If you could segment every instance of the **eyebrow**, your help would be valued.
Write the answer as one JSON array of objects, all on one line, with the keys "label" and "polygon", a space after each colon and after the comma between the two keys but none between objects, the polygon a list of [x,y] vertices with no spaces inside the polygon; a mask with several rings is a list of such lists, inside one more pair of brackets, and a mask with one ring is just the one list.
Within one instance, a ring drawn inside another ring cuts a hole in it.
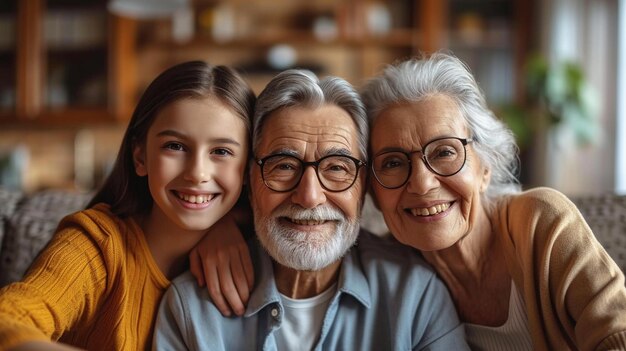
[{"label": "eyebrow", "polygon": [[345,148],[336,147],[332,147],[324,151],[324,154],[323,152],[322,156],[333,155],[352,156],[353,156],[351,151]]},{"label": "eyebrow", "polygon": [[[166,130],[159,132],[156,136],[158,137],[169,136],[181,139],[186,139],[190,138],[186,135],[177,131],[173,130]],[[242,145],[237,141],[231,138],[216,138],[210,140],[211,142],[220,143],[230,144],[240,146]]]},{"label": "eyebrow", "polygon": [[[323,151],[320,157],[324,157],[330,155],[353,156],[351,151],[345,148],[337,147],[332,147]],[[268,155],[282,154],[292,156],[301,159],[302,155],[298,152],[292,149],[288,148],[278,148],[280,149],[275,149],[271,151]]]},{"label": "eyebrow", "polygon": [[404,149],[399,147],[385,147],[377,152],[374,156],[389,152],[402,152],[407,153],[405,152],[410,152],[411,150]]},{"label": "eyebrow", "polygon": [[[406,149],[399,147],[387,147],[383,148],[377,152],[374,156],[384,153],[389,152],[398,151],[403,152],[407,152],[422,151],[423,149],[423,145],[422,148],[418,150],[419,149]],[[434,140],[446,138],[456,138],[457,136],[449,134],[444,134],[442,135],[436,136],[426,141],[426,142],[422,144],[425,145],[429,143]]]}]

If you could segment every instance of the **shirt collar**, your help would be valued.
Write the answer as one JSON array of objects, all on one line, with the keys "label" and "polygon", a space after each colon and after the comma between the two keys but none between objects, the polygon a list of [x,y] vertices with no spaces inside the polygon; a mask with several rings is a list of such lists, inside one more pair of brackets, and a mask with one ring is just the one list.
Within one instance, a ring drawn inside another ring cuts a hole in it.
[{"label": "shirt collar", "polygon": [[369,285],[362,268],[363,266],[360,259],[360,252],[358,248],[358,238],[357,243],[351,248],[344,258],[341,267],[338,284],[338,291],[352,296],[367,308],[370,308],[371,304],[371,297]]},{"label": "shirt collar", "polygon": [[257,283],[252,292],[250,298],[244,317],[249,317],[257,313],[267,305],[280,302],[280,295],[276,287],[271,259],[256,239],[248,242],[249,250],[252,257],[253,268],[255,266],[255,282]]}]

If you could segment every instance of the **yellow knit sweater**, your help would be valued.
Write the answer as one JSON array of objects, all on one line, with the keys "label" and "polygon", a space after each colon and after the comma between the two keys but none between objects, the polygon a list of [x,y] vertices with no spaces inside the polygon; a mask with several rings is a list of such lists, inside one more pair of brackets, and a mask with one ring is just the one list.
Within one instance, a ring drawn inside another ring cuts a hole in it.
[{"label": "yellow knit sweater", "polygon": [[575,205],[559,192],[546,188],[538,188],[519,194],[506,197],[498,205],[496,215],[492,219],[492,225],[499,234],[501,249],[505,254],[507,267],[516,285],[524,296],[532,338],[535,350],[626,350],[626,290],[623,273],[598,242]]},{"label": "yellow knit sweater", "polygon": [[156,311],[163,293],[170,283],[157,266],[149,250],[142,231],[133,219],[119,219],[109,211],[109,206],[99,204],[90,209],[72,214],[62,220],[56,234],[31,267],[23,280],[0,289],[0,351],[25,341],[40,340],[55,340],[91,350],[133,350],[150,349]]}]

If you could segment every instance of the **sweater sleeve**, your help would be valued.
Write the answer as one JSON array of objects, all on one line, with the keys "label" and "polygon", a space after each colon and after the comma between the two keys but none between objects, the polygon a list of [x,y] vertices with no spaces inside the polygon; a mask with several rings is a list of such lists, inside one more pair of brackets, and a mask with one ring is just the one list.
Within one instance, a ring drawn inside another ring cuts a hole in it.
[{"label": "sweater sleeve", "polygon": [[[626,291],[623,273],[597,240],[575,205],[559,192],[544,187],[523,194],[510,201],[507,211],[508,227],[518,246],[518,259],[523,263],[526,297],[533,296],[539,301],[526,301],[530,323],[541,324],[550,348],[575,345],[580,350],[626,349]],[[538,326],[531,325],[531,330],[537,331]],[[565,334],[564,339],[558,336]]]},{"label": "sweater sleeve", "polygon": [[23,280],[9,285],[0,290],[0,349],[6,349],[26,341],[39,340],[56,340],[78,323],[87,323],[96,311],[105,290],[107,277],[104,262],[99,244],[89,231],[97,231],[97,228],[89,228],[89,220],[86,227],[71,223],[61,224],[60,229],[32,265]]}]

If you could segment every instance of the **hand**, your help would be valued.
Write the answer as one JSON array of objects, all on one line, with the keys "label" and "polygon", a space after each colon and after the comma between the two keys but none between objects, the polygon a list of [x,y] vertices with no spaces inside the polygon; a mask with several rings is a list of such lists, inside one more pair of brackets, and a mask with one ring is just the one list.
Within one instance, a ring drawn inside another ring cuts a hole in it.
[{"label": "hand", "polygon": [[231,216],[227,215],[213,225],[201,241],[190,251],[190,269],[200,286],[207,286],[210,297],[220,312],[225,316],[230,316],[232,312],[239,316],[243,315],[254,281],[254,273],[248,248],[239,229]]}]

